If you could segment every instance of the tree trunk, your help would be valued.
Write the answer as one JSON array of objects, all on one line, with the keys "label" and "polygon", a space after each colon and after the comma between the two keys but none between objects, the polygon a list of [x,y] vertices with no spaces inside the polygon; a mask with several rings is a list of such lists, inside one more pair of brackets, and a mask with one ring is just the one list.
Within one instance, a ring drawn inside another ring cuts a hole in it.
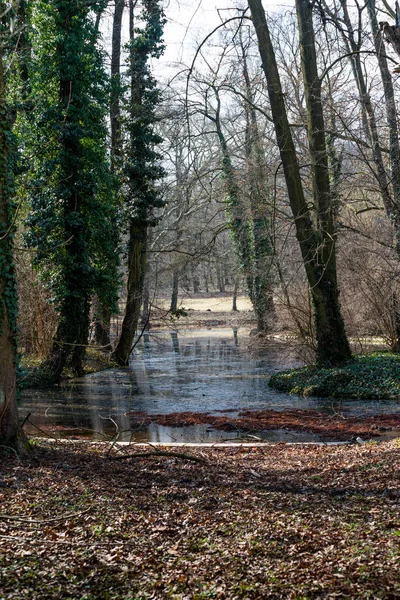
[{"label": "tree trunk", "polygon": [[[122,155],[121,138],[121,118],[120,101],[121,89],[120,74],[121,52],[122,23],[125,4],[125,0],[116,0],[113,20],[112,43],[111,66],[111,90],[110,113],[111,137],[110,157],[111,161],[111,169],[112,173],[116,173],[119,169]],[[107,351],[111,349],[110,337],[111,321],[112,312],[109,307],[104,305],[97,296],[94,300],[94,320],[95,330],[94,335],[96,344],[100,346],[102,350]],[[118,234],[116,234],[115,244],[117,252],[118,240]]]},{"label": "tree trunk", "polygon": [[[393,199],[391,205],[390,211],[387,210],[388,217],[392,219],[395,231],[395,247],[398,258],[400,261],[400,154],[399,135],[397,119],[397,113],[392,78],[387,61],[384,40],[378,24],[376,13],[375,0],[368,0],[367,5],[374,42],[375,48],[377,54],[382,83],[384,91],[387,122],[389,130],[389,141],[391,172],[391,181],[393,192]],[[398,353],[400,352],[400,307],[397,288],[394,292],[393,313],[393,317],[395,337],[392,343],[392,350]],[[398,286],[399,282],[397,280],[394,285]]]},{"label": "tree trunk", "polygon": [[170,312],[172,313],[176,313],[178,304],[179,282],[179,273],[178,269],[174,269],[173,273],[172,282],[171,300],[170,307]]},{"label": "tree trunk", "polygon": [[223,268],[220,263],[218,259],[217,258],[216,265],[216,269],[217,283],[218,289],[220,293],[225,293],[225,285],[223,273]]},{"label": "tree trunk", "polygon": [[274,252],[271,237],[271,220],[269,216],[271,208],[265,165],[265,156],[263,150],[258,127],[251,84],[247,64],[247,59],[242,40],[241,44],[243,63],[243,75],[245,83],[247,101],[245,106],[246,118],[246,142],[245,146],[250,194],[250,208],[251,212],[254,250],[254,255],[252,268],[253,288],[251,296],[257,320],[257,327],[259,331],[266,332],[271,326],[272,319],[275,314],[273,296],[272,266]]},{"label": "tree trunk", "polygon": [[374,38],[375,49],[377,54],[382,83],[385,97],[385,104],[389,134],[390,160],[392,173],[391,181],[393,189],[393,207],[396,212],[396,217],[397,227],[400,228],[400,154],[399,135],[397,119],[397,113],[392,78],[388,65],[383,37],[380,31],[376,15],[375,0],[368,0],[367,5],[370,20],[372,33]]},{"label": "tree trunk", "polygon": [[121,89],[120,74],[121,52],[122,23],[125,4],[125,0],[115,0],[115,9],[113,22],[112,43],[111,70],[111,82],[112,88],[111,92],[110,113],[111,135],[111,160],[112,170],[114,171],[118,168],[122,153],[121,140],[121,116],[120,101]]},{"label": "tree trunk", "polygon": [[113,359],[121,366],[127,366],[129,363],[129,358],[132,351],[134,338],[137,331],[142,300],[144,280],[146,271],[147,229],[147,224],[139,221],[132,221],[130,229],[130,240],[129,244],[130,248],[128,270],[127,297],[125,312],[120,337],[117,345],[112,354]]},{"label": "tree trunk", "polygon": [[[258,40],[263,69],[266,77],[273,121],[287,186],[288,195],[296,229],[296,234],[300,247],[314,305],[317,346],[317,361],[318,365],[333,366],[339,365],[350,359],[351,353],[340,311],[339,296],[336,273],[335,248],[335,238],[332,234],[333,228],[330,204],[330,193],[325,180],[327,175],[326,162],[326,153],[321,146],[324,133],[323,119],[318,94],[321,84],[316,73],[315,50],[310,9],[307,0],[298,0],[297,4],[298,16],[301,29],[300,36],[303,45],[302,60],[303,73],[307,102],[310,151],[313,169],[314,197],[318,203],[317,214],[317,225],[314,229],[311,213],[304,195],[297,156],[289,124],[277,65],[264,10],[260,0],[248,0]],[[313,131],[314,123],[319,123],[318,129]],[[309,97],[313,94],[317,94],[315,98]],[[314,72],[314,79],[309,79]]]},{"label": "tree trunk", "polygon": [[354,38],[354,33],[347,7],[347,0],[340,0],[343,11],[343,18],[348,32],[341,31],[345,44],[349,45],[349,49],[351,53],[350,59],[354,75],[359,93],[363,117],[363,124],[366,138],[371,143],[373,157],[376,167],[376,171],[375,175],[380,191],[381,196],[387,213],[391,211],[392,205],[392,201],[389,190],[389,182],[386,171],[379,140],[378,129],[374,110],[368,89],[359,52],[359,47]]},{"label": "tree trunk", "polygon": [[237,312],[238,312],[237,303],[237,299],[239,287],[240,278],[238,275],[235,279],[234,286],[232,302],[232,311]]},{"label": "tree trunk", "polygon": [[[88,207],[92,208],[91,202],[92,198],[83,184],[86,173],[85,149],[82,143],[82,124],[86,114],[90,114],[90,109],[83,105],[83,83],[84,63],[80,64],[82,71],[77,66],[81,58],[79,45],[71,50],[71,39],[75,40],[77,44],[88,31],[87,27],[91,19],[89,12],[82,11],[82,6],[77,0],[66,3],[58,3],[55,24],[57,28],[57,45],[55,55],[59,80],[59,97],[54,109],[57,115],[59,131],[57,154],[59,161],[58,183],[57,191],[62,199],[62,214],[60,225],[63,234],[64,248],[59,260],[60,280],[62,280],[62,290],[58,304],[59,312],[59,322],[48,359],[43,364],[43,369],[52,380],[59,381],[69,358],[73,372],[77,376],[84,375],[83,360],[88,342],[90,319],[90,308],[94,277],[90,255],[91,227]],[[69,64],[69,58],[74,63],[74,70]],[[93,38],[87,40],[86,44],[94,42]],[[75,52],[71,59],[70,52]]]},{"label": "tree trunk", "polygon": [[[5,89],[3,66],[3,49],[0,41],[0,112],[2,116],[0,124],[0,445],[5,446],[16,446],[18,441],[19,433],[16,396],[16,357],[17,347],[16,332],[17,306],[15,274],[13,262],[11,233],[9,229],[11,220],[10,216],[11,208],[9,204],[7,191],[9,176],[7,137],[6,129],[7,125]],[[0,1],[0,11],[4,13],[4,3]]]},{"label": "tree trunk", "polygon": [[107,352],[111,350],[110,333],[111,315],[111,311],[102,305],[102,304],[97,296],[93,300],[93,310],[94,332],[95,343],[99,346],[101,350]]},{"label": "tree trunk", "polygon": [[[222,128],[220,116],[221,104],[218,90],[214,88],[217,105],[215,117],[208,116],[215,124],[216,130],[222,153],[222,169],[226,183],[226,200],[229,222],[245,278],[250,299],[252,303],[254,302],[253,287],[252,258],[252,245],[251,226],[241,197],[242,195],[238,184],[236,180],[233,166],[227,142]],[[222,286],[220,283],[220,291],[225,291],[224,281]],[[222,281],[222,277],[218,278]]]},{"label": "tree trunk", "polygon": [[149,278],[149,271],[147,268],[147,271],[143,287],[142,300],[142,310],[140,324],[145,327],[148,325],[150,318],[151,305],[150,300],[150,291],[149,287],[150,283]]},{"label": "tree trunk", "polygon": [[129,34],[130,38],[129,55],[130,93],[130,118],[127,123],[129,134],[129,151],[125,159],[125,170],[127,186],[126,206],[130,214],[127,300],[120,338],[112,355],[118,364],[122,366],[128,365],[140,316],[147,262],[146,257],[148,229],[150,225],[155,224],[154,209],[164,205],[154,184],[163,174],[163,170],[156,164],[162,158],[155,151],[155,147],[161,142],[161,138],[154,133],[155,108],[159,101],[155,81],[148,66],[149,58],[160,56],[162,51],[161,42],[163,27],[163,15],[158,0],[148,0],[144,2],[142,16],[145,22],[144,33],[135,38],[134,13],[136,2],[129,0]]},{"label": "tree trunk", "polygon": [[[43,365],[43,369],[53,381],[60,381],[64,369],[68,359],[72,354],[71,363],[74,374],[79,377],[84,375],[83,360],[88,342],[89,327],[90,299],[82,282],[82,262],[87,262],[87,247],[85,234],[86,220],[82,214],[81,198],[74,188],[77,172],[69,168],[73,165],[65,163],[64,178],[70,182],[70,196],[64,200],[64,228],[65,250],[67,258],[64,262],[63,273],[65,293],[60,303],[60,319],[49,356]],[[65,129],[60,137],[64,152],[66,156],[80,157],[82,151],[78,139],[69,132],[75,125],[71,122]],[[60,103],[67,107],[71,99],[72,81],[63,79],[60,83]],[[70,120],[66,117],[66,123]],[[77,214],[80,218],[76,219]]]}]

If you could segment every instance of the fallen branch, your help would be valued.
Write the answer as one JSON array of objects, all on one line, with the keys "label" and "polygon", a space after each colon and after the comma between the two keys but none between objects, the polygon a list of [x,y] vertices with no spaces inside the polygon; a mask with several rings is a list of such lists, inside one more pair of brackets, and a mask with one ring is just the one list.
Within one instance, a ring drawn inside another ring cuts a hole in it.
[{"label": "fallen branch", "polygon": [[66,520],[80,516],[90,511],[91,507],[82,511],[58,517],[51,518],[38,520],[3,514],[0,514],[0,519],[16,521],[27,523],[38,524],[42,524],[59,521]]},{"label": "fallen branch", "polygon": [[153,452],[146,452],[130,454],[108,457],[108,460],[120,460],[134,458],[143,458],[151,456],[163,456],[189,460],[202,463],[207,461],[203,458],[202,458],[187,454],[169,451],[155,451]]}]

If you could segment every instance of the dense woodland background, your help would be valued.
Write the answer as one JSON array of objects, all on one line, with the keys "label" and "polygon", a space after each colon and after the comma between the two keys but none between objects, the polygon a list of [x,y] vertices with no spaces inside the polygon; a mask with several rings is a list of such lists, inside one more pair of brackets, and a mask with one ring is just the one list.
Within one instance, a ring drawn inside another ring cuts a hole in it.
[{"label": "dense woodland background", "polygon": [[[156,64],[163,52],[163,30],[169,9],[159,0],[15,0],[1,3],[0,136],[0,438],[8,443],[17,438],[16,385],[17,352],[32,355],[41,361],[41,372],[51,381],[59,381],[66,367],[81,376],[85,351],[89,342],[110,353],[118,365],[127,365],[137,331],[159,313],[160,299],[169,298],[169,315],[179,317],[182,297],[195,294],[247,292],[253,306],[258,329],[266,335],[280,324],[303,339],[321,365],[336,366],[352,358],[349,341],[379,335],[395,353],[400,349],[399,268],[400,246],[400,151],[398,131],[399,67],[399,6],[342,0],[297,0],[295,9],[266,15],[259,0],[223,8],[188,63],[174,64],[160,74]],[[122,319],[117,340],[110,336],[110,325],[119,313]]]}]

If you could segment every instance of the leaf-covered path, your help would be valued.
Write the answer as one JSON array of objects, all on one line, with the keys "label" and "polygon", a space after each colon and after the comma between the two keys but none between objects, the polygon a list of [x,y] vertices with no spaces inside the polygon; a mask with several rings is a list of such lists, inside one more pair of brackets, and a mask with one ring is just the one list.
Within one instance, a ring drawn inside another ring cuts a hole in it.
[{"label": "leaf-covered path", "polygon": [[[400,598],[400,449],[396,440],[387,443],[346,446],[310,446],[270,445],[260,448],[190,448],[183,451],[205,460],[196,462],[169,456],[142,456],[127,460],[108,460],[106,444],[40,442],[30,457],[20,461],[13,455],[0,461],[0,598],[15,599],[143,600],[147,598],[165,599],[242,598]],[[123,452],[142,452],[144,448],[124,447]],[[113,448],[112,457],[120,452]]]}]

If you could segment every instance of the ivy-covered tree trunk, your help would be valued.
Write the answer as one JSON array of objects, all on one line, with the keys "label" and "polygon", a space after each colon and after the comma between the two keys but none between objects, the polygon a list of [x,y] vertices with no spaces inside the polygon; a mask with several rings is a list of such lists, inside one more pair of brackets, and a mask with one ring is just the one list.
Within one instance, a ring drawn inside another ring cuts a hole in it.
[{"label": "ivy-covered tree trunk", "polygon": [[266,332],[271,328],[273,318],[275,315],[273,295],[273,270],[274,250],[272,242],[271,205],[266,172],[266,163],[257,121],[245,49],[241,39],[241,45],[243,65],[243,75],[245,86],[247,102],[245,103],[246,125],[245,147],[247,167],[252,225],[252,232],[254,248],[253,266],[253,287],[254,309],[257,320],[257,327],[259,331]]},{"label": "ivy-covered tree trunk", "polygon": [[88,341],[90,300],[87,283],[90,269],[87,247],[88,220],[83,211],[79,177],[82,166],[82,149],[75,116],[76,102],[80,101],[74,96],[77,83],[71,76],[71,70],[63,66],[63,62],[71,59],[72,24],[79,11],[74,0],[66,7],[59,5],[57,22],[60,33],[57,51],[58,58],[60,62],[59,107],[65,115],[64,122],[61,126],[60,141],[60,179],[67,182],[63,196],[63,221],[65,252],[63,264],[63,282],[65,291],[60,303],[59,323],[49,358],[46,363],[46,369],[52,378],[59,380],[67,362],[68,356],[72,356],[71,366],[76,376],[82,376],[84,372],[82,363]]},{"label": "ivy-covered tree trunk", "polygon": [[296,229],[296,234],[300,247],[313,302],[317,347],[317,363],[321,365],[336,366],[342,364],[351,358],[351,353],[340,310],[335,253],[335,235],[333,222],[325,141],[325,132],[320,93],[320,81],[317,70],[311,8],[311,4],[306,0],[298,0],[296,5],[298,15],[303,75],[307,105],[309,142],[312,167],[314,202],[316,207],[315,226],[303,189],[297,156],[289,124],[277,65],[264,10],[260,0],[248,0],[258,40],[263,69],[265,73],[275,130],[285,176],[289,199]]},{"label": "ivy-covered tree trunk", "polygon": [[52,0],[46,2],[39,0],[32,6],[32,16],[37,35],[32,38],[34,63],[31,75],[35,106],[34,110],[33,155],[31,197],[32,209],[29,219],[28,242],[36,248],[35,263],[51,291],[58,314],[59,321],[49,356],[42,367],[51,380],[59,381],[68,360],[74,374],[80,376],[84,373],[83,360],[88,342],[91,298],[96,291],[100,298],[113,297],[115,273],[109,273],[108,265],[113,259],[113,248],[109,244],[115,221],[115,208],[112,189],[109,180],[109,165],[106,158],[106,137],[105,114],[108,104],[103,58],[97,47],[97,33],[92,13],[100,14],[107,0],[91,0],[83,3],[79,0]]},{"label": "ivy-covered tree trunk", "polygon": [[155,223],[154,209],[162,206],[163,202],[155,186],[155,182],[163,175],[163,170],[159,165],[160,157],[154,149],[162,140],[154,131],[154,125],[156,121],[155,109],[159,101],[159,93],[147,63],[151,57],[159,57],[164,49],[161,43],[164,21],[164,16],[158,0],[144,0],[142,18],[145,24],[144,30],[134,28],[134,1],[130,0],[130,27],[129,70],[131,89],[128,129],[129,143],[124,170],[128,190],[125,200],[126,212],[129,224],[127,297],[120,337],[112,354],[113,359],[121,366],[128,365],[135,335],[138,328],[146,269],[146,258],[148,227]]},{"label": "ivy-covered tree trunk", "polygon": [[113,354],[114,359],[122,366],[126,366],[129,362],[129,358],[131,353],[135,334],[137,330],[142,302],[144,281],[146,271],[147,229],[141,221],[137,222],[132,221],[129,234],[130,242],[128,266],[127,298],[125,312],[118,344]]},{"label": "ivy-covered tree trunk", "polygon": [[214,90],[216,101],[216,107],[215,116],[207,115],[210,120],[214,122],[222,154],[222,171],[225,181],[225,197],[230,227],[243,271],[249,296],[253,306],[255,301],[254,294],[254,281],[252,265],[253,257],[253,243],[251,225],[243,200],[241,191],[238,183],[235,177],[234,168],[226,139],[222,127],[220,115],[221,111],[221,103],[218,91],[214,86]]},{"label": "ivy-covered tree trunk", "polygon": [[[7,117],[3,62],[3,48],[0,40],[0,446],[16,446],[19,435],[16,395],[16,368],[17,334],[16,330],[17,306],[15,275],[12,255],[11,214],[9,187],[9,175],[7,133]],[[0,11],[4,15],[4,2],[0,2]]]},{"label": "ivy-covered tree trunk", "polygon": [[[272,253],[269,237],[268,224],[265,212],[265,189],[260,181],[264,177],[259,171],[260,167],[264,168],[259,159],[253,170],[251,163],[254,156],[256,141],[254,134],[254,124],[249,117],[246,130],[246,154],[250,188],[249,190],[250,202],[247,207],[245,199],[246,195],[240,188],[236,178],[227,142],[222,127],[220,115],[221,109],[221,104],[218,90],[214,87],[216,102],[215,116],[207,114],[208,118],[214,122],[222,153],[222,169],[225,180],[227,212],[233,237],[242,268],[248,293],[257,319],[257,329],[266,332],[270,325],[268,317],[273,313],[272,289],[270,276],[271,268],[269,257]],[[263,193],[259,195],[262,187]]]},{"label": "ivy-covered tree trunk", "polygon": [[[121,61],[121,51],[122,23],[125,6],[125,0],[116,0],[115,5],[113,21],[111,57],[111,87],[110,110],[111,144],[110,148],[111,170],[114,175],[118,178],[121,172],[122,143],[121,136],[121,79],[120,75]],[[95,343],[99,345],[102,350],[107,351],[111,350],[110,335],[112,311],[110,306],[103,302],[97,295],[93,300],[94,332]],[[118,251],[119,239],[119,234],[115,229],[114,234],[115,253]]]}]

